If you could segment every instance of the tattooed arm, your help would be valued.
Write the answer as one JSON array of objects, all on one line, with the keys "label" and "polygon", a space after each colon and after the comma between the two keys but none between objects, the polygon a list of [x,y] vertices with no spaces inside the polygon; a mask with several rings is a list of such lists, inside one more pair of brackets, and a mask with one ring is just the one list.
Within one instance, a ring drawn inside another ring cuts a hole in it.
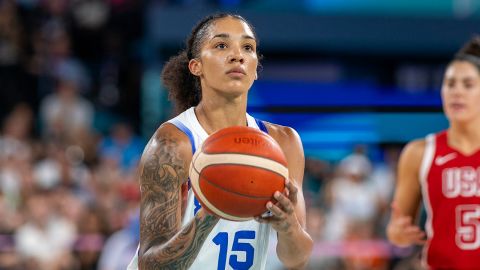
[{"label": "tattooed arm", "polygon": [[141,204],[141,222],[139,264],[139,269],[187,269],[194,261],[206,238],[218,221],[218,219],[200,210],[192,221],[182,227],[181,222],[182,209],[181,185],[187,181],[189,164],[192,156],[190,143],[186,135],[170,124],[164,124],[157,131],[147,145],[141,160],[140,168]]}]

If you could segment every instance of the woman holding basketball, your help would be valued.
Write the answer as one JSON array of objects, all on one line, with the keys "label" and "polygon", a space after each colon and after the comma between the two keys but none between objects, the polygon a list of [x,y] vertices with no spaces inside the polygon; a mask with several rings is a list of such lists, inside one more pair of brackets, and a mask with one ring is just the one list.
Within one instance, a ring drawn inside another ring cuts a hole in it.
[{"label": "woman holding basketball", "polygon": [[[256,120],[246,113],[248,91],[257,77],[258,60],[257,39],[251,24],[238,15],[220,14],[205,18],[193,30],[187,42],[187,48],[168,62],[163,70],[162,77],[181,114],[160,126],[147,145],[140,163],[141,207],[141,228],[138,258],[134,258],[129,268],[154,269],[264,269],[271,227],[276,230],[278,238],[276,250],[279,258],[287,269],[296,269],[304,267],[308,261],[313,245],[312,240],[305,230],[305,206],[302,190],[304,163],[303,149],[298,135],[293,129]],[[193,152],[212,133],[229,126],[248,126],[268,132],[280,145],[287,158],[289,173],[289,179],[283,192],[276,192],[274,196],[278,203],[267,202],[267,208],[272,214],[268,217],[258,217],[254,220],[239,222],[227,221],[208,214],[194,197],[188,183],[188,171]]]},{"label": "woman holding basketball", "polygon": [[[396,245],[403,246],[425,243],[423,261],[429,269],[478,269],[480,260],[480,37],[475,37],[460,50],[446,69],[441,93],[444,111],[449,121],[449,128],[445,131],[429,135],[424,139],[411,142],[406,146],[400,158],[396,191],[392,208],[392,214],[387,230],[388,239]],[[417,217],[422,197],[427,213],[426,234],[413,222]]]}]

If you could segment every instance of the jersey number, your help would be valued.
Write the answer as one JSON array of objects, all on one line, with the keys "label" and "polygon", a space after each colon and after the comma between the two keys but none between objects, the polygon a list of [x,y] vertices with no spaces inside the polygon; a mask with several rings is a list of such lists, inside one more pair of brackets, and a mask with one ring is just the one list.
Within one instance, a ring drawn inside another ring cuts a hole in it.
[{"label": "jersey number", "polygon": [[474,250],[480,248],[480,205],[471,204],[473,205],[460,205],[456,207],[456,235],[455,240],[458,247],[463,250]]},{"label": "jersey number", "polygon": [[[254,255],[254,247],[249,243],[241,242],[244,240],[255,239],[255,231],[237,231],[235,234],[231,251],[237,253],[238,255],[233,255],[233,254],[229,256],[229,265],[234,269],[244,270],[248,269],[253,265]],[[212,239],[215,244],[219,246],[220,250],[218,261],[218,265],[217,270],[224,270],[226,266],[228,244],[229,240],[228,233],[226,232],[220,232]],[[239,256],[242,252],[245,255],[243,260],[239,260]]]}]

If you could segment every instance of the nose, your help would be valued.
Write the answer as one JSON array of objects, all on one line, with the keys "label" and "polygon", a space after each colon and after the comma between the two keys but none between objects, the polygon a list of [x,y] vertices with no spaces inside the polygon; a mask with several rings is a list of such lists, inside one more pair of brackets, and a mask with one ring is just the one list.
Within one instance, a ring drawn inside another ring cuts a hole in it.
[{"label": "nose", "polygon": [[238,48],[232,48],[232,49],[228,57],[228,62],[231,63],[238,62],[241,64],[243,64],[245,61],[244,57],[240,49]]},{"label": "nose", "polygon": [[456,85],[452,87],[451,86],[450,93],[453,96],[458,96],[462,94],[462,93],[465,89],[460,86],[460,85]]}]

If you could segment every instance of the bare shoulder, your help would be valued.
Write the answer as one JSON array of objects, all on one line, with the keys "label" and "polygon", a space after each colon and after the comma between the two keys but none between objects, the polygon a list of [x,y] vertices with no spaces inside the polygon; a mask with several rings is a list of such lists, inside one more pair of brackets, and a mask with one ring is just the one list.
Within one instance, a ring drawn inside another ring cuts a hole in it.
[{"label": "bare shoulder", "polygon": [[303,176],[305,161],[303,148],[301,140],[299,135],[293,128],[276,124],[265,122],[267,128],[270,136],[271,136],[275,139],[282,149],[287,159],[288,166],[290,177],[294,179],[297,183],[301,183],[303,180]]},{"label": "bare shoulder", "polygon": [[402,152],[401,157],[401,162],[409,164],[413,166],[417,165],[419,167],[423,158],[423,156],[425,149],[426,143],[425,139],[418,139],[410,142],[405,146]]},{"label": "bare shoulder", "polygon": [[267,122],[264,122],[269,132],[269,135],[273,137],[280,145],[294,143],[296,142],[301,143],[300,138],[296,130],[290,127]]},{"label": "bare shoulder", "polygon": [[186,171],[188,171],[188,165],[190,162],[192,155],[190,142],[188,138],[185,134],[172,124],[168,123],[164,123],[155,132],[146,146],[140,162],[140,171],[143,171],[148,164],[154,163],[158,164],[158,162],[171,165],[176,170],[181,173],[180,178],[185,179],[187,178]]}]

